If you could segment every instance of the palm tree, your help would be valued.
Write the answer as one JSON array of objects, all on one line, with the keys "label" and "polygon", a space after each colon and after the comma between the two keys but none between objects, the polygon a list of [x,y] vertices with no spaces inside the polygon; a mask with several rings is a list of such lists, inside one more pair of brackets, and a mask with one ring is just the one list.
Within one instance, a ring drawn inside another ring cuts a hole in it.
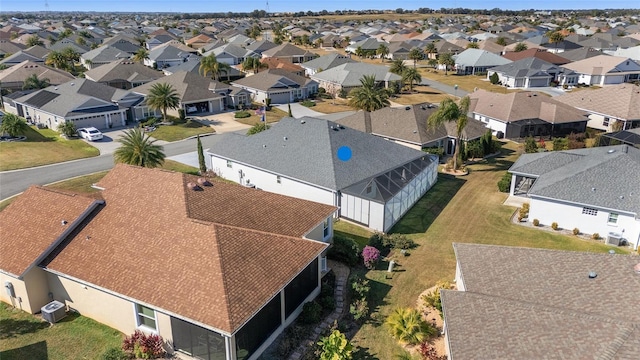
[{"label": "palm tree", "polygon": [[22,89],[24,90],[37,89],[42,89],[47,87],[51,84],[48,78],[39,79],[36,74],[31,74],[31,75],[27,77],[24,81]]},{"label": "palm tree", "polygon": [[124,132],[123,137],[118,140],[122,145],[114,151],[114,158],[115,162],[144,167],[153,168],[160,166],[164,163],[165,155],[162,146],[154,145],[155,140],[151,140],[150,136],[145,136],[144,132],[139,128],[135,128]]},{"label": "palm tree", "polygon": [[[428,55],[436,53],[437,51],[436,47],[434,42],[429,42],[425,47],[425,51]],[[427,57],[431,58],[430,56]]]},{"label": "palm tree", "polygon": [[414,91],[413,90],[413,82],[420,83],[422,80],[421,76],[417,69],[413,68],[409,68],[403,72],[402,77],[403,82],[408,82],[410,85],[410,92]]},{"label": "palm tree", "polygon": [[416,309],[402,308],[397,308],[387,319],[385,322],[389,332],[394,338],[402,342],[410,344],[417,344],[425,340],[434,330],[422,319],[422,315]]},{"label": "palm tree", "polygon": [[259,58],[253,57],[246,57],[242,64],[243,70],[248,71],[248,70],[252,70],[254,74],[259,72],[260,69],[268,67],[268,65],[264,63],[261,62]]},{"label": "palm tree", "polygon": [[563,41],[564,41],[565,36],[561,33],[559,31],[555,31],[548,34],[549,42],[553,43],[554,45],[555,52],[557,52],[557,44]]},{"label": "palm tree", "polygon": [[445,65],[445,75],[446,77],[447,73],[448,68],[455,65],[455,61],[451,53],[444,53],[439,55],[438,60],[439,64]]},{"label": "palm tree", "polygon": [[479,45],[475,42],[469,42],[466,47],[468,49],[479,49]]},{"label": "palm tree", "polygon": [[355,51],[355,55],[358,56],[361,60],[364,55],[364,51],[361,46],[358,46]]},{"label": "palm tree", "polygon": [[145,61],[143,60],[149,59],[149,52],[146,48],[142,47],[138,49],[132,58],[134,61],[142,63]]},{"label": "palm tree", "polygon": [[417,61],[423,59],[424,54],[423,53],[418,47],[411,49],[409,56],[410,59],[413,60],[414,66],[415,69],[416,67]]},{"label": "palm tree", "polygon": [[496,40],[496,44],[498,45],[505,46],[507,45],[507,42],[505,37],[498,37]]},{"label": "palm tree", "polygon": [[37,45],[42,46],[44,45],[43,41],[39,38],[39,36],[34,34],[27,39],[26,44],[27,47],[31,47]]},{"label": "palm tree", "polygon": [[75,66],[75,62],[79,60],[80,58],[80,54],[70,47],[66,47],[60,52],[62,56],[65,60],[66,64],[65,66],[69,69],[71,69]]},{"label": "palm tree", "polygon": [[377,55],[380,55],[381,61],[382,62],[384,62],[384,58],[389,54],[389,48],[384,44],[380,44],[376,52]]},{"label": "palm tree", "polygon": [[388,94],[385,89],[377,86],[374,75],[365,75],[360,79],[361,87],[351,90],[350,94],[349,105],[367,112],[374,111],[389,106]]},{"label": "palm tree", "polygon": [[180,100],[177,91],[173,87],[173,86],[167,83],[159,83],[152,86],[146,99],[147,106],[151,109],[156,110],[161,110],[163,114],[163,119],[166,123],[167,117],[167,109],[175,109],[179,106]]},{"label": "palm tree", "polygon": [[449,98],[444,99],[440,104],[437,110],[427,119],[428,127],[434,129],[446,122],[456,122],[456,143],[454,153],[454,170],[457,170],[457,164],[461,141],[462,133],[467,124],[468,119],[467,114],[469,109],[470,99],[467,95],[461,99],[458,105],[453,99]]},{"label": "palm tree", "polygon": [[397,59],[392,62],[392,63],[389,71],[393,73],[398,75],[402,75],[408,67],[405,65],[403,60],[401,59]]},{"label": "palm tree", "polygon": [[8,135],[11,137],[15,137],[21,134],[23,134],[28,130],[29,126],[21,118],[16,115],[10,113],[6,113],[3,117],[2,122],[0,125],[0,132]]},{"label": "palm tree", "polygon": [[222,72],[226,72],[228,77],[229,75],[230,66],[225,63],[218,62],[214,53],[204,57],[200,60],[200,64],[199,71],[202,75],[206,77],[209,72],[211,72],[214,79],[218,81],[219,74]]},{"label": "palm tree", "polygon": [[314,44],[316,48],[321,48],[323,43],[323,39],[321,38],[316,38],[318,39],[314,40]]},{"label": "palm tree", "polygon": [[65,69],[67,65],[67,61],[62,52],[53,50],[49,53],[45,61],[45,64],[60,69]]}]

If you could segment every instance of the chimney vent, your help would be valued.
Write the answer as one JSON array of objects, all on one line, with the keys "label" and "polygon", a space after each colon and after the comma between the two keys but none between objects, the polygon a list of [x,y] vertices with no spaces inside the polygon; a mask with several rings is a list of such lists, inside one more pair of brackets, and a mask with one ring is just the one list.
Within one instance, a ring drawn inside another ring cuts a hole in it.
[{"label": "chimney vent", "polygon": [[66,225],[68,222],[66,220],[62,220],[61,223],[62,226]]},{"label": "chimney vent", "polygon": [[196,184],[197,183],[189,182],[187,185],[187,186],[190,190],[197,191],[201,190],[203,189]]},{"label": "chimney vent", "polygon": [[593,279],[597,277],[597,273],[594,271],[590,271],[588,275],[589,279]]},{"label": "chimney vent", "polygon": [[205,178],[198,178],[197,182],[198,182],[199,185],[206,186],[210,186],[214,185]]}]

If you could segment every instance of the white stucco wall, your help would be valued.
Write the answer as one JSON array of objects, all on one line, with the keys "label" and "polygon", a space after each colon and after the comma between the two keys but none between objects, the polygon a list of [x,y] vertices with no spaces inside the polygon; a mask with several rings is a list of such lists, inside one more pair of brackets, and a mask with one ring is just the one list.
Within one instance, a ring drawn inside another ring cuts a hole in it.
[{"label": "white stucco wall", "polygon": [[[622,234],[626,240],[637,248],[640,235],[640,219],[636,219],[633,215],[626,213],[604,209],[594,206],[587,206],[590,208],[597,209],[597,215],[582,214],[583,206],[547,199],[543,199],[532,197],[530,204],[529,221],[536,219],[540,220],[540,224],[550,226],[553,222],[557,222],[560,228],[571,230],[575,228],[579,229],[581,233],[588,234],[598,233],[604,239],[610,232]],[[607,223],[610,212],[618,214],[618,218],[616,224]]]},{"label": "white stucco wall", "polygon": [[[211,161],[211,169],[223,178],[239,183],[246,184],[247,179],[258,188],[262,190],[294,197],[317,202],[325,204],[337,206],[335,197],[333,191],[308,184],[303,183],[298,180],[280,176],[281,183],[277,183],[277,175],[245,165],[237,163],[233,163],[231,168],[227,167],[227,160],[213,155],[209,154]],[[242,170],[243,176],[241,181],[239,171]]]},{"label": "white stucco wall", "polygon": [[486,127],[491,129],[493,136],[494,134],[495,136],[498,131],[502,131],[502,133],[506,135],[506,130],[507,124],[482,114],[474,113],[474,118],[484,123]]}]

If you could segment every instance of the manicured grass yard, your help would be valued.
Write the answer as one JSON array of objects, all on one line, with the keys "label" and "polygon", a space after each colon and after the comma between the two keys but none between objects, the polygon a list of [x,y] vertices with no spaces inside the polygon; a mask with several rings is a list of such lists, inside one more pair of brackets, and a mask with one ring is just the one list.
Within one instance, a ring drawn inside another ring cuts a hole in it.
[{"label": "manicured grass yard", "polygon": [[407,91],[399,95],[398,97],[390,99],[394,102],[405,105],[410,105],[423,103],[427,102],[437,104],[443,100],[447,98],[451,98],[452,96],[434,89],[427,86],[414,86],[414,93],[409,93],[407,87]]},{"label": "manicured grass yard", "polygon": [[152,137],[159,140],[169,141],[169,142],[181,140],[201,134],[212,133],[216,131],[211,127],[194,120],[181,121],[177,118],[173,120],[173,125],[160,125],[152,132],[148,134]]},{"label": "manicured grass yard", "polygon": [[443,71],[437,70],[430,68],[420,68],[419,70],[423,79],[428,79],[443,83],[451,86],[458,85],[460,89],[470,92],[474,91],[474,88],[484,89],[496,93],[509,93],[520,90],[509,89],[503,86],[495,85],[492,84],[487,80],[486,75],[478,76],[480,75],[457,75],[449,70],[446,76]]},{"label": "manicured grass yard", "polygon": [[[513,142],[504,145],[503,156],[482,164],[470,165],[470,175],[458,178],[441,175],[436,184],[405,216],[391,231],[406,234],[420,246],[410,251],[409,257],[392,256],[400,264],[392,279],[386,279],[387,262],[381,262],[376,269],[365,274],[371,281],[371,319],[361,327],[353,339],[355,344],[363,348],[376,359],[393,359],[400,351],[400,347],[382,324],[389,313],[398,306],[415,306],[420,293],[434,285],[440,279],[453,280],[455,273],[455,258],[452,246],[453,242],[492,244],[583,251],[606,252],[613,248],[599,243],[524,227],[513,224],[509,220],[516,208],[501,205],[508,195],[498,192],[496,184],[499,179],[517,157]],[[336,224],[336,232],[355,232],[343,221]],[[359,229],[352,238],[367,236]]]},{"label": "manicured grass yard", "polygon": [[[271,123],[280,121],[284,117],[288,116],[288,113],[277,108],[273,107],[268,111],[266,113],[266,117],[267,123]],[[248,110],[251,116],[247,118],[236,118],[235,120],[241,123],[252,126],[257,124],[261,122],[261,116],[256,115],[254,110]]]},{"label": "manicured grass yard", "polygon": [[90,157],[99,156],[99,150],[80,139],[66,140],[61,138],[58,132],[48,129],[37,129],[31,126],[26,133],[27,140],[19,142],[4,142],[0,143],[0,171],[19,169]]},{"label": "manicured grass yard", "polygon": [[20,310],[15,310],[10,306],[4,303],[0,303],[0,359],[5,360],[20,360],[24,359],[37,360],[97,359],[108,348],[121,346],[124,335],[118,331],[77,314],[70,314],[59,322],[52,326],[37,317]]},{"label": "manicured grass yard", "polygon": [[340,98],[334,100],[332,99],[319,99],[315,100],[317,104],[312,109],[319,112],[326,114],[341,112],[346,111],[352,111],[357,110],[347,104],[347,100]]}]

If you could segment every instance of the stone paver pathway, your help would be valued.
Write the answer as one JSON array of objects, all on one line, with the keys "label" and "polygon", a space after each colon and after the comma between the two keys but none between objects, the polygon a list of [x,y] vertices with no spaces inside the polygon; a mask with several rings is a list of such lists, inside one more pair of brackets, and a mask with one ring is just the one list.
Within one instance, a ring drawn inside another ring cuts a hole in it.
[{"label": "stone paver pathway", "polygon": [[328,260],[328,267],[334,271],[336,278],[334,293],[334,295],[336,302],[336,309],[330,314],[319,324],[315,328],[309,337],[289,356],[288,360],[300,360],[308,349],[308,344],[317,342],[321,333],[326,330],[337,320],[341,318],[346,311],[346,305],[347,282],[350,270],[347,266],[341,263],[330,260]]}]

